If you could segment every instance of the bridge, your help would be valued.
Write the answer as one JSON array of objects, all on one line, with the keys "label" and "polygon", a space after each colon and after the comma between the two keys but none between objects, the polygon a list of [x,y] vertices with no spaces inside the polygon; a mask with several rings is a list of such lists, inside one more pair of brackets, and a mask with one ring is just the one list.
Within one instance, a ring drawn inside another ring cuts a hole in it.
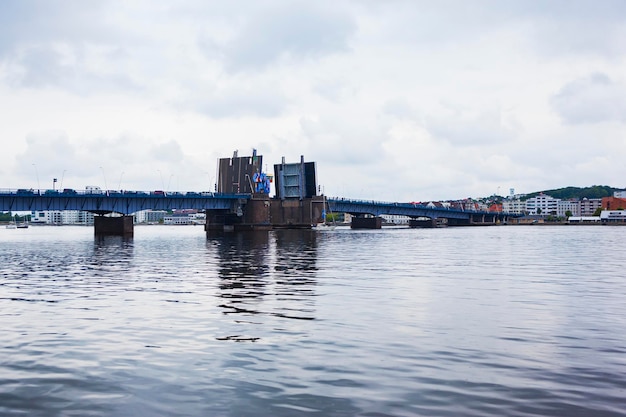
[{"label": "bridge", "polygon": [[168,193],[161,191],[148,192],[140,191],[95,191],[87,190],[83,191],[69,190],[62,191],[48,190],[14,190],[0,189],[0,211],[42,211],[73,210],[86,211],[100,215],[112,213],[127,215],[148,209],[157,210],[175,210],[186,209],[209,210],[229,210],[236,204],[240,204],[251,198],[251,194],[243,193],[228,194],[224,193],[199,192],[176,192]]},{"label": "bridge", "polygon": [[[359,217],[366,215],[377,217],[383,215],[398,215],[410,217],[414,223],[408,223],[417,226],[433,227],[439,224],[443,224],[437,220],[445,219],[445,224],[451,225],[494,224],[499,221],[505,221],[509,217],[515,217],[506,213],[478,211],[471,211],[440,207],[434,207],[430,205],[411,203],[387,202],[368,200],[358,200],[339,198],[329,198],[327,201],[330,210],[337,213],[347,213]],[[377,225],[371,222],[364,221],[363,228],[370,228]],[[417,222],[417,218],[428,219],[427,221]]]},{"label": "bridge", "polygon": [[[320,213],[325,210],[332,213],[348,213],[354,216],[351,226],[359,228],[380,228],[380,215],[399,215],[411,217],[411,226],[436,227],[443,218],[446,225],[495,224],[499,221],[505,221],[508,214],[488,212],[458,210],[413,203],[387,202],[338,198],[327,198],[320,196],[308,202],[309,207],[302,209],[303,204],[300,200],[301,214],[297,221],[286,220],[272,222],[271,217],[285,219],[285,203],[280,207],[281,213],[268,212],[266,216],[259,217],[259,212],[263,212],[265,207],[271,207],[273,200],[267,194],[245,193],[179,192],[152,191],[154,192],[107,190],[109,191],[42,190],[20,189],[16,190],[0,189],[0,211],[53,211],[72,210],[87,211],[98,215],[95,219],[96,234],[132,234],[132,214],[144,210],[171,210],[194,209],[213,214],[206,219],[214,219],[221,215],[220,227],[231,224],[223,218],[229,215],[236,220],[247,215],[250,228],[295,227],[307,227],[320,222]],[[107,214],[114,214],[114,217],[103,217]],[[115,226],[110,226],[111,222],[117,222]],[[126,222],[124,226],[118,222]]]}]

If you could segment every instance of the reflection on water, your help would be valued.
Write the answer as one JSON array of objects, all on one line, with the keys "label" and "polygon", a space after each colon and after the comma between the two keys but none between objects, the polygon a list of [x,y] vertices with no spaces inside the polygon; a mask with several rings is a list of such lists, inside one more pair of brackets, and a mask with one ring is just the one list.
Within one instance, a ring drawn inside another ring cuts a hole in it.
[{"label": "reflection on water", "polygon": [[[316,234],[310,231],[294,230],[282,230],[270,232],[258,232],[226,233],[209,237],[208,246],[215,246],[218,254],[219,297],[222,299],[219,305],[225,315],[235,315],[237,323],[251,322],[255,315],[266,315],[291,319],[310,320],[314,319],[313,301],[308,299],[314,295],[316,263]],[[218,340],[247,341],[258,341],[261,337],[237,334],[217,337]]]},{"label": "reflection on water", "polygon": [[207,236],[197,227],[136,227],[134,239],[95,238],[91,228],[30,228],[21,233],[0,228],[0,416],[406,416],[413,415],[436,416],[626,416],[623,398],[626,391],[626,281],[623,276],[622,228],[508,227],[359,231],[338,228],[333,232],[287,230]]}]

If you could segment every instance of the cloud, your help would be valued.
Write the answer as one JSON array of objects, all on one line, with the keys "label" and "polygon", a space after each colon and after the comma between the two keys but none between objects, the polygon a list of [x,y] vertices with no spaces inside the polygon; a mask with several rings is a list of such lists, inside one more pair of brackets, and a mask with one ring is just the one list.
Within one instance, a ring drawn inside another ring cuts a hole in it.
[{"label": "cloud", "polygon": [[188,101],[177,104],[182,108],[187,108],[215,119],[230,118],[239,118],[247,116],[267,118],[279,117],[285,110],[289,102],[280,90],[260,82],[259,85],[252,87],[240,86],[217,88],[201,89],[187,95]]},{"label": "cloud", "polygon": [[126,189],[161,189],[165,184],[171,189],[177,186],[191,189],[198,187],[208,190],[207,161],[190,153],[186,154],[181,146],[176,140],[156,141],[152,138],[129,134],[111,138],[97,138],[78,140],[62,131],[44,131],[28,135],[26,142],[26,150],[15,155],[16,169],[23,177],[22,184],[28,183],[30,187],[51,188],[52,178],[57,178],[64,187],[70,188],[83,189],[85,185],[95,185],[115,189],[120,186]]},{"label": "cloud", "polygon": [[574,80],[564,85],[559,92],[551,97],[550,102],[551,106],[565,124],[577,124],[611,122],[626,122],[626,85],[611,80],[605,73],[595,73],[588,76]]},{"label": "cloud", "polygon": [[117,183],[128,189],[161,189],[170,182],[185,188],[210,189],[216,159],[257,147],[269,168],[283,156],[292,163],[302,155],[318,164],[318,174],[329,192],[378,199],[432,199],[493,193],[498,186],[529,192],[535,187],[556,188],[564,183],[593,184],[611,176],[596,163],[610,161],[612,178],[623,178],[625,104],[624,67],[626,28],[626,2],[611,0],[596,3],[581,0],[540,2],[484,0],[474,3],[457,1],[394,0],[390,2],[268,1],[209,2],[186,0],[177,3],[141,0],[123,3],[106,0],[92,2],[8,0],[0,3],[0,137],[7,138],[0,160],[3,179],[19,188],[34,180],[33,163],[38,167],[42,183],[63,175],[68,186],[100,185]]},{"label": "cloud", "polygon": [[184,155],[180,146],[177,141],[171,140],[164,143],[153,145],[152,146],[150,151],[150,155],[154,157],[156,160],[161,161],[169,162],[170,161],[175,163],[180,162],[184,160]]},{"label": "cloud", "polygon": [[410,119],[415,118],[416,114],[410,103],[404,98],[399,97],[394,99],[389,100],[384,104],[382,109],[385,114],[402,119]]},{"label": "cloud", "polygon": [[626,3],[620,0],[608,0],[600,2],[581,0],[572,1],[525,2],[523,20],[533,27],[532,34],[533,47],[543,59],[554,60],[569,56],[601,57],[607,59],[613,59],[626,52],[626,44],[620,40],[626,35],[625,29],[626,21]]},{"label": "cloud", "polygon": [[425,125],[432,135],[447,141],[451,144],[458,147],[481,146],[499,144],[510,141],[515,135],[514,131],[506,125],[502,113],[499,109],[488,109],[478,113],[466,110],[460,111],[456,111],[451,114],[432,116],[426,118]]},{"label": "cloud", "polygon": [[382,152],[382,147],[387,135],[386,131],[387,125],[379,124],[377,120],[361,109],[353,109],[361,113],[352,118],[345,119],[332,114],[331,110],[315,118],[301,118],[300,123],[302,138],[305,142],[298,140],[298,145],[306,150],[311,157],[324,160],[328,163],[335,165],[356,165],[364,166],[378,161]]},{"label": "cloud", "polygon": [[349,15],[340,11],[341,7],[327,8],[317,7],[314,3],[304,2],[283,3],[279,6],[248,17],[236,36],[226,43],[222,51],[227,69],[233,71],[265,70],[269,65],[283,58],[289,60],[315,59],[349,50],[349,40],[356,27]]},{"label": "cloud", "polygon": [[[102,15],[104,2],[97,0],[88,3],[82,2],[51,2],[43,0],[5,0],[0,3],[0,57],[15,53],[17,48],[25,44],[29,45],[45,43],[77,43],[96,40],[105,38],[106,26],[103,22]],[[114,30],[108,30],[109,36]]]}]

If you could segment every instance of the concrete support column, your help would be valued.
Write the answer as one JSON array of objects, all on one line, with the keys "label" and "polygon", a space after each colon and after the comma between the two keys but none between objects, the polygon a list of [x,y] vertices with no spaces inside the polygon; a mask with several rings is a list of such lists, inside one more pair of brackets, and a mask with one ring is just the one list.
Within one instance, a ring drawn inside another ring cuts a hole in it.
[{"label": "concrete support column", "polygon": [[117,236],[132,237],[134,233],[133,224],[133,216],[124,215],[124,216],[115,217],[95,216],[94,219],[94,226],[95,236]]},{"label": "concrete support column", "polygon": [[382,218],[378,217],[353,217],[351,223],[351,229],[381,229],[382,225]]},{"label": "concrete support column", "polygon": [[432,228],[436,227],[436,219],[423,219],[425,220],[410,219],[408,224],[410,228]]}]

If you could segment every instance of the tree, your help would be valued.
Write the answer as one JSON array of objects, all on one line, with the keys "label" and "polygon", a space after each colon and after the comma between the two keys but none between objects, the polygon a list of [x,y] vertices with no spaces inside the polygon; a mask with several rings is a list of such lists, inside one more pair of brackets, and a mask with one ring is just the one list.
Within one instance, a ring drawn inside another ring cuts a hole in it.
[{"label": "tree", "polygon": [[567,210],[565,213],[565,215],[567,218],[572,217],[573,214],[572,213],[570,210]]},{"label": "tree", "polygon": [[542,212],[541,208],[538,208],[537,210],[537,214],[539,214],[539,216]]},{"label": "tree", "polygon": [[593,214],[593,216],[600,216],[602,211],[602,208],[600,207],[598,207]]}]

